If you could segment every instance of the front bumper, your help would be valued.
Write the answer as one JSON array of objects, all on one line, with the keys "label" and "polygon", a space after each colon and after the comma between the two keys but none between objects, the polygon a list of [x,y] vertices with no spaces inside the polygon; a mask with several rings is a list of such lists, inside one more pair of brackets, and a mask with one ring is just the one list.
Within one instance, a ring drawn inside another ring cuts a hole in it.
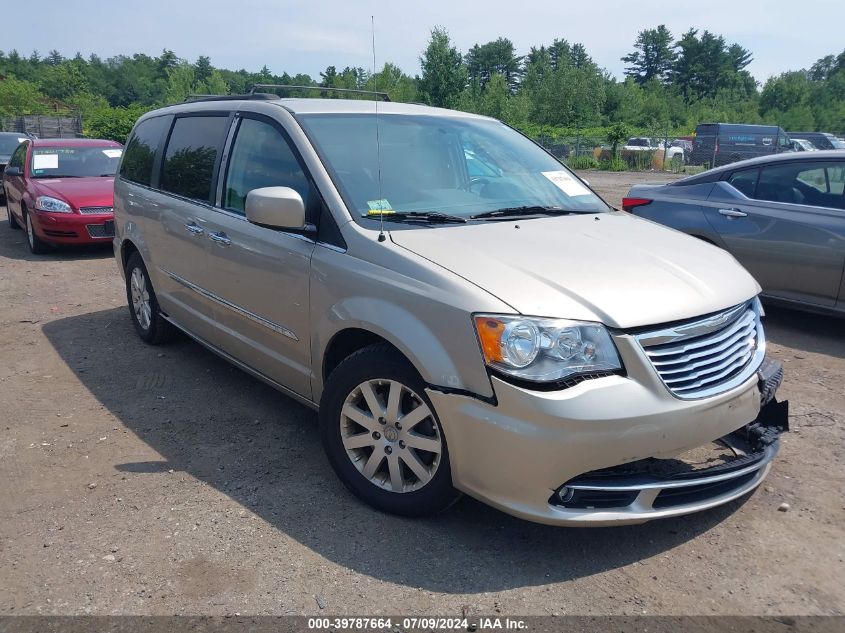
[{"label": "front bumper", "polygon": [[[429,389],[428,393],[439,416],[449,448],[453,482],[458,489],[512,515],[537,522],[560,525],[604,525],[633,523],[694,512],[723,504],[752,490],[765,478],[778,451],[777,431],[767,429],[765,445],[750,441],[745,467],[719,472],[699,471],[693,478],[654,478],[606,477],[599,483],[589,481],[592,473],[651,458],[665,459],[730,435],[746,426],[752,429],[755,419],[770,417],[761,404],[761,385],[766,383],[757,375],[724,394],[701,400],[686,401],[629,377],[613,376],[584,381],[565,390],[548,392],[528,391],[493,377],[496,405],[471,397]],[[570,489],[596,487],[620,494],[614,503],[572,504],[561,503],[558,493],[565,484]],[[766,395],[771,398],[776,388],[769,384]]]},{"label": "front bumper", "polygon": [[113,214],[50,213],[50,212],[35,211],[30,215],[36,235],[46,242],[60,244],[84,244],[109,243],[113,237]]}]

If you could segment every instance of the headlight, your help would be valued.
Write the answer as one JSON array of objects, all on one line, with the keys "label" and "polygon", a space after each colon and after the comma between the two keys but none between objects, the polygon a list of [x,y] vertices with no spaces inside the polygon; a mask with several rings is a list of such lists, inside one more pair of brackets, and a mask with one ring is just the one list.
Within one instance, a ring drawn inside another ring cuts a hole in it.
[{"label": "headlight", "polygon": [[56,213],[72,213],[72,210],[68,203],[52,197],[46,196],[37,196],[35,206],[37,210]]},{"label": "headlight", "polygon": [[623,367],[614,344],[606,328],[602,324],[559,319],[528,318],[516,316],[476,315],[474,321],[485,362],[490,367],[507,375],[534,382],[553,382],[579,374],[618,370]]}]

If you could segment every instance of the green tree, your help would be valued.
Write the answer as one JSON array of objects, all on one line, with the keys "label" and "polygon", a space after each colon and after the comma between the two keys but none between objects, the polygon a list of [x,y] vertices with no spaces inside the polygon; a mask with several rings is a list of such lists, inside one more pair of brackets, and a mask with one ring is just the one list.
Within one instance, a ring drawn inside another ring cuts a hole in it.
[{"label": "green tree", "polygon": [[6,115],[39,114],[45,113],[48,109],[44,102],[44,97],[39,91],[37,86],[30,82],[10,77],[0,80],[0,114]]},{"label": "green tree", "polygon": [[640,84],[645,84],[654,79],[663,82],[668,82],[676,59],[673,42],[673,36],[666,26],[661,24],[655,29],[647,29],[639,32],[634,45],[635,50],[621,59],[629,65],[625,69],[625,75],[633,79]]},{"label": "green tree", "polygon": [[467,83],[467,72],[462,60],[462,55],[451,43],[448,33],[445,28],[436,27],[432,30],[430,40],[420,59],[421,75],[418,86],[420,96],[425,102],[435,106],[444,107],[453,107],[457,102],[459,96]]},{"label": "green tree", "polygon": [[467,53],[464,60],[466,64],[469,81],[477,80],[483,88],[494,74],[502,75],[510,92],[516,92],[522,76],[522,57],[516,55],[514,45],[508,38],[501,38],[481,45],[476,44]]}]

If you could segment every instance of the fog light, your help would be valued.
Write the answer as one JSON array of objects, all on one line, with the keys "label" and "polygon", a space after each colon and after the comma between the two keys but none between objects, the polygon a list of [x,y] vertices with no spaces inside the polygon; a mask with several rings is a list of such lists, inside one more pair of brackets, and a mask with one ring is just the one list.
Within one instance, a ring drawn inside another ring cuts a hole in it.
[{"label": "fog light", "polygon": [[564,486],[564,487],[560,488],[558,492],[558,496],[561,502],[568,502],[573,498],[574,494],[574,490]]}]

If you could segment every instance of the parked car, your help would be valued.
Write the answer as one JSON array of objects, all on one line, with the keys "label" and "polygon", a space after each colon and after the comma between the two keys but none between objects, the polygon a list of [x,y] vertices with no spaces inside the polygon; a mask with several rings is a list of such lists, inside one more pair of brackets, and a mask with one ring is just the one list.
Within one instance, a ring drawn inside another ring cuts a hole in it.
[{"label": "parked car", "polygon": [[845,315],[845,193],[845,153],[837,151],[818,151],[773,156],[739,162],[665,185],[634,185],[623,202],[623,207],[634,214],[674,228],[726,249],[753,274],[763,288],[763,296],[772,301],[803,309]]},{"label": "parked car", "polygon": [[792,151],[791,139],[779,126],[714,123],[707,123],[697,125],[693,145],[693,152],[690,160],[691,164],[716,167],[751,158]]},{"label": "parked car", "polygon": [[621,149],[627,152],[661,152],[661,155],[665,150],[665,160],[670,161],[678,157],[682,162],[684,157],[684,149],[680,145],[672,144],[667,150],[665,142],[659,140],[646,137],[631,137]]},{"label": "parked car", "polygon": [[819,150],[811,142],[803,139],[793,138],[792,141],[792,147],[793,151],[799,152],[804,151],[815,151]]},{"label": "parked car", "polygon": [[[545,523],[602,525],[683,514],[722,504],[757,487],[772,466],[788,406],[772,399],[783,372],[766,354],[757,283],[726,252],[608,207],[584,181],[520,133],[490,118],[418,105],[335,99],[280,99],[255,95],[206,99],[148,112],[133,127],[115,184],[115,257],[125,279],[130,318],[141,340],[159,345],[181,330],[241,368],[319,412],[319,431],[331,466],[352,493],[379,510],[413,516],[444,510],[462,491],[514,515]],[[724,453],[692,468],[684,451],[704,445]]]},{"label": "parked car", "polygon": [[[0,181],[2,181],[2,175],[7,165],[12,154],[20,143],[32,137],[28,133],[5,132],[0,132]],[[5,193],[0,186],[0,202],[5,203]]]},{"label": "parked car", "polygon": [[815,148],[822,150],[845,149],[845,142],[834,135],[829,133],[819,132],[789,132],[789,138],[806,140],[812,143]]},{"label": "parked car", "polygon": [[6,194],[9,226],[14,229],[26,227],[28,248],[34,253],[46,253],[56,244],[79,244],[106,243],[113,237],[113,191],[114,175],[122,154],[122,145],[114,141],[83,139],[28,139],[19,145],[12,155],[2,180],[3,188]]}]

